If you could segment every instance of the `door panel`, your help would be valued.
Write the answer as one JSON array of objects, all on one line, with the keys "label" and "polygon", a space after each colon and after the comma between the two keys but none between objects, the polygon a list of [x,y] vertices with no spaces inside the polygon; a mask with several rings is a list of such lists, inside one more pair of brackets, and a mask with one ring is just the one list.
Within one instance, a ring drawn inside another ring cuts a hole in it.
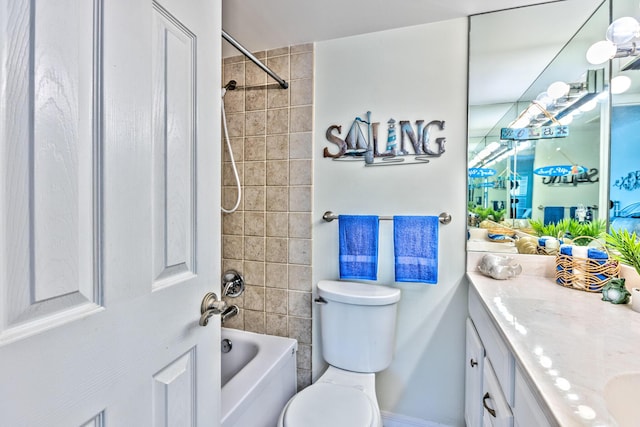
[{"label": "door panel", "polygon": [[10,0],[0,4],[0,274],[0,425],[21,426],[216,426],[219,421],[219,317],[211,319],[207,328],[199,327],[200,303],[206,291],[220,291],[220,222],[219,95],[220,73],[220,3],[211,1],[71,0],[42,1]]}]

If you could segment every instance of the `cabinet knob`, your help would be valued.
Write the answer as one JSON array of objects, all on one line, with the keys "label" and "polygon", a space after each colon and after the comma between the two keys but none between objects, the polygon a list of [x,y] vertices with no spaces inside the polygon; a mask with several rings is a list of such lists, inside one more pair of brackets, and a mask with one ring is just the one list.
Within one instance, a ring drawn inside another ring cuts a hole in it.
[{"label": "cabinet knob", "polygon": [[478,361],[477,363],[472,357],[470,360],[470,365],[472,368],[478,365]]},{"label": "cabinet knob", "polygon": [[496,411],[488,406],[486,402],[487,399],[490,399],[489,391],[488,393],[487,391],[483,397],[483,405],[486,410],[495,418],[496,416]]}]

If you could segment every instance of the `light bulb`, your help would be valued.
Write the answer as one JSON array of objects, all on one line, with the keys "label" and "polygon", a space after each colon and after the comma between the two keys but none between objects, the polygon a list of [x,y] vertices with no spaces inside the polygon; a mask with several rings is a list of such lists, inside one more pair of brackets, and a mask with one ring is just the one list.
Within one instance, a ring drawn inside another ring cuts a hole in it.
[{"label": "light bulb", "polygon": [[558,99],[568,94],[571,87],[566,83],[561,81],[558,81],[551,84],[547,89],[547,93],[550,97],[554,99]]},{"label": "light bulb", "polygon": [[611,80],[611,93],[615,95],[623,93],[629,89],[631,84],[631,80],[628,76],[622,75],[618,75]]},{"label": "light bulb", "polygon": [[628,43],[640,35],[640,24],[634,17],[622,17],[611,23],[607,30],[606,35],[606,39],[618,45]]},{"label": "light bulb", "polygon": [[594,65],[598,65],[603,63],[614,57],[617,51],[617,48],[615,44],[608,40],[605,40],[594,43],[588,50],[586,54],[586,58],[588,62]]},{"label": "light bulb", "polygon": [[553,101],[553,100],[549,95],[547,92],[542,92],[536,97],[536,101],[541,104],[544,108],[548,107]]},{"label": "light bulb", "polygon": [[579,109],[580,111],[585,112],[592,111],[597,105],[597,101],[594,99],[593,99],[589,101],[580,106]]},{"label": "light bulb", "polygon": [[559,119],[560,124],[565,125],[569,125],[573,120],[573,115],[571,114],[569,114]]}]

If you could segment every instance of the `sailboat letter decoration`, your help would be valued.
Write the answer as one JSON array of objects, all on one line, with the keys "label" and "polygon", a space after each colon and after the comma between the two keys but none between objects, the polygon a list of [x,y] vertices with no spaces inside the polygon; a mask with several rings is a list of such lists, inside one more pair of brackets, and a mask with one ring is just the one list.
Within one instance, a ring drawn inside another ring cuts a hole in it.
[{"label": "sailboat letter decoration", "polygon": [[446,138],[442,137],[432,138],[432,131],[443,131],[445,127],[445,122],[441,120],[434,120],[425,124],[425,120],[415,120],[415,130],[410,121],[403,120],[399,121],[400,142],[397,141],[396,128],[396,122],[392,117],[387,123],[386,149],[381,152],[378,145],[378,133],[380,122],[371,122],[371,112],[366,112],[366,120],[359,117],[354,119],[343,140],[340,136],[343,127],[339,125],[330,125],[326,132],[326,139],[337,146],[337,152],[333,153],[325,146],[322,156],[338,160],[364,161],[366,166],[386,165],[402,163],[407,164],[428,163],[430,157],[440,157],[445,151]]}]

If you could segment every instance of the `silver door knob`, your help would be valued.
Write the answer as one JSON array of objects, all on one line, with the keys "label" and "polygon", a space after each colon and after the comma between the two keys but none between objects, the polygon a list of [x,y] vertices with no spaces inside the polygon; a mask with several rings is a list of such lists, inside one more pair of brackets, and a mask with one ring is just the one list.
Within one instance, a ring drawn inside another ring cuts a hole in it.
[{"label": "silver door knob", "polygon": [[201,310],[200,308],[201,316],[199,322],[199,326],[207,326],[210,317],[217,314],[221,314],[227,307],[226,301],[219,300],[216,294],[212,292],[208,292],[204,297],[201,304]]}]

